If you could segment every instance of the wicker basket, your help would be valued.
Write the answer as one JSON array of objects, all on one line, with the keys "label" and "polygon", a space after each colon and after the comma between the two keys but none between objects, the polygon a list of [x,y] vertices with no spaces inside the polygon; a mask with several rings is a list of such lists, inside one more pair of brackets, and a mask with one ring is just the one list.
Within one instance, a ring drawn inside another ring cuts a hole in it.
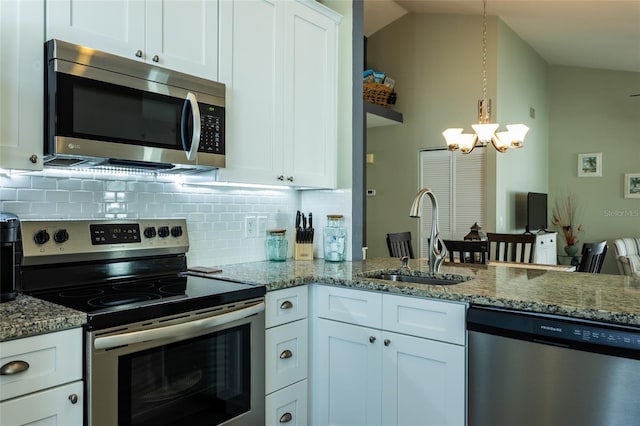
[{"label": "wicker basket", "polygon": [[390,96],[393,91],[393,89],[380,83],[371,82],[363,83],[363,95],[364,101],[384,106],[384,107],[389,108],[388,100]]}]

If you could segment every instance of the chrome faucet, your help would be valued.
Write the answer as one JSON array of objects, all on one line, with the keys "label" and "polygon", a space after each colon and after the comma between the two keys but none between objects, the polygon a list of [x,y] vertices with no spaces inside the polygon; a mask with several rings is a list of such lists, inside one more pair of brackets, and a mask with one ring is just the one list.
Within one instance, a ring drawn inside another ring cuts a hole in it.
[{"label": "chrome faucet", "polygon": [[[447,255],[447,250],[439,234],[438,219],[438,210],[437,199],[430,188],[424,188],[419,191],[414,200],[409,215],[410,217],[419,218],[421,215],[420,203],[424,195],[428,195],[432,203],[432,223],[430,237],[428,246],[429,256],[429,272],[439,272],[442,263]],[[438,248],[442,246],[442,250]]]}]

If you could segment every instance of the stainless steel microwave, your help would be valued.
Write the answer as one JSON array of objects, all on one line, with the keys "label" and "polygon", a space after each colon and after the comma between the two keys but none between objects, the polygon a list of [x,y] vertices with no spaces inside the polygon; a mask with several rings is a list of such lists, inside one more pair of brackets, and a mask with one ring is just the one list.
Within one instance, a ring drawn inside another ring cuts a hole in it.
[{"label": "stainless steel microwave", "polygon": [[45,45],[47,64],[45,80],[45,165],[64,167],[132,167],[177,172],[209,170],[225,166],[225,85],[215,82],[58,40],[49,40]]}]

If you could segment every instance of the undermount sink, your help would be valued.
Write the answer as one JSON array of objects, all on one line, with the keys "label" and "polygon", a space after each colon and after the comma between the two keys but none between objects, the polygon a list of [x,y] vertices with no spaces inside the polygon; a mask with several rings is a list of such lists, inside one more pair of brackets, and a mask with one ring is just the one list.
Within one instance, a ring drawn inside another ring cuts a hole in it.
[{"label": "undermount sink", "polygon": [[400,269],[395,270],[384,270],[370,271],[361,273],[361,277],[385,280],[389,281],[410,283],[426,285],[452,285],[461,283],[473,279],[473,277],[469,276],[454,274],[446,274]]},{"label": "undermount sink", "polygon": [[411,275],[391,274],[381,274],[371,278],[374,278],[399,282],[405,282],[421,284],[432,285],[447,285],[458,284],[463,282],[468,280],[464,278],[452,279],[454,278],[440,278],[436,277],[416,276]]}]

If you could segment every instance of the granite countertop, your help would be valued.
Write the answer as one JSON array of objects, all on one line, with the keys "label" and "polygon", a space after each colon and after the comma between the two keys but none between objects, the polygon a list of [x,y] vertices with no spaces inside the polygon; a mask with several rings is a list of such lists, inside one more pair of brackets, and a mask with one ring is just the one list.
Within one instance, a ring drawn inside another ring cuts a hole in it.
[{"label": "granite countertop", "polygon": [[86,323],[87,314],[26,295],[20,294],[14,301],[0,303],[0,341],[47,333],[81,326]]},{"label": "granite countertop", "polygon": [[[311,261],[258,262],[217,266],[222,272],[198,275],[263,285],[270,291],[316,282],[346,287],[463,302],[479,305],[505,307],[521,310],[567,316],[636,326],[640,326],[640,279],[625,276],[600,274],[590,274],[541,269],[539,264],[528,267],[515,267],[507,265],[443,265],[441,273],[447,275],[460,275],[472,278],[468,281],[453,285],[428,285],[386,281],[367,277],[375,271],[395,272],[400,266],[399,259],[382,258],[363,261],[332,263],[319,259]],[[86,322],[86,314],[25,295],[20,295],[13,301],[0,304],[0,341],[40,334],[81,326]],[[413,259],[409,262],[413,274],[420,274],[428,271],[428,262],[424,259]]]},{"label": "granite countertop", "polygon": [[[629,325],[640,326],[640,280],[626,276],[602,274],[591,274],[540,269],[539,264],[532,268],[514,267],[507,265],[443,265],[440,273],[468,276],[474,279],[455,285],[428,285],[386,281],[366,277],[368,272],[382,270],[397,270],[400,265],[399,259],[382,258],[363,261],[332,263],[320,259],[311,261],[261,262],[216,266],[223,271],[210,275],[219,278],[265,285],[269,291],[316,282],[362,289],[464,302],[480,305],[512,308],[519,310],[553,314]],[[411,259],[410,267],[416,273],[429,271],[427,259]]]}]

